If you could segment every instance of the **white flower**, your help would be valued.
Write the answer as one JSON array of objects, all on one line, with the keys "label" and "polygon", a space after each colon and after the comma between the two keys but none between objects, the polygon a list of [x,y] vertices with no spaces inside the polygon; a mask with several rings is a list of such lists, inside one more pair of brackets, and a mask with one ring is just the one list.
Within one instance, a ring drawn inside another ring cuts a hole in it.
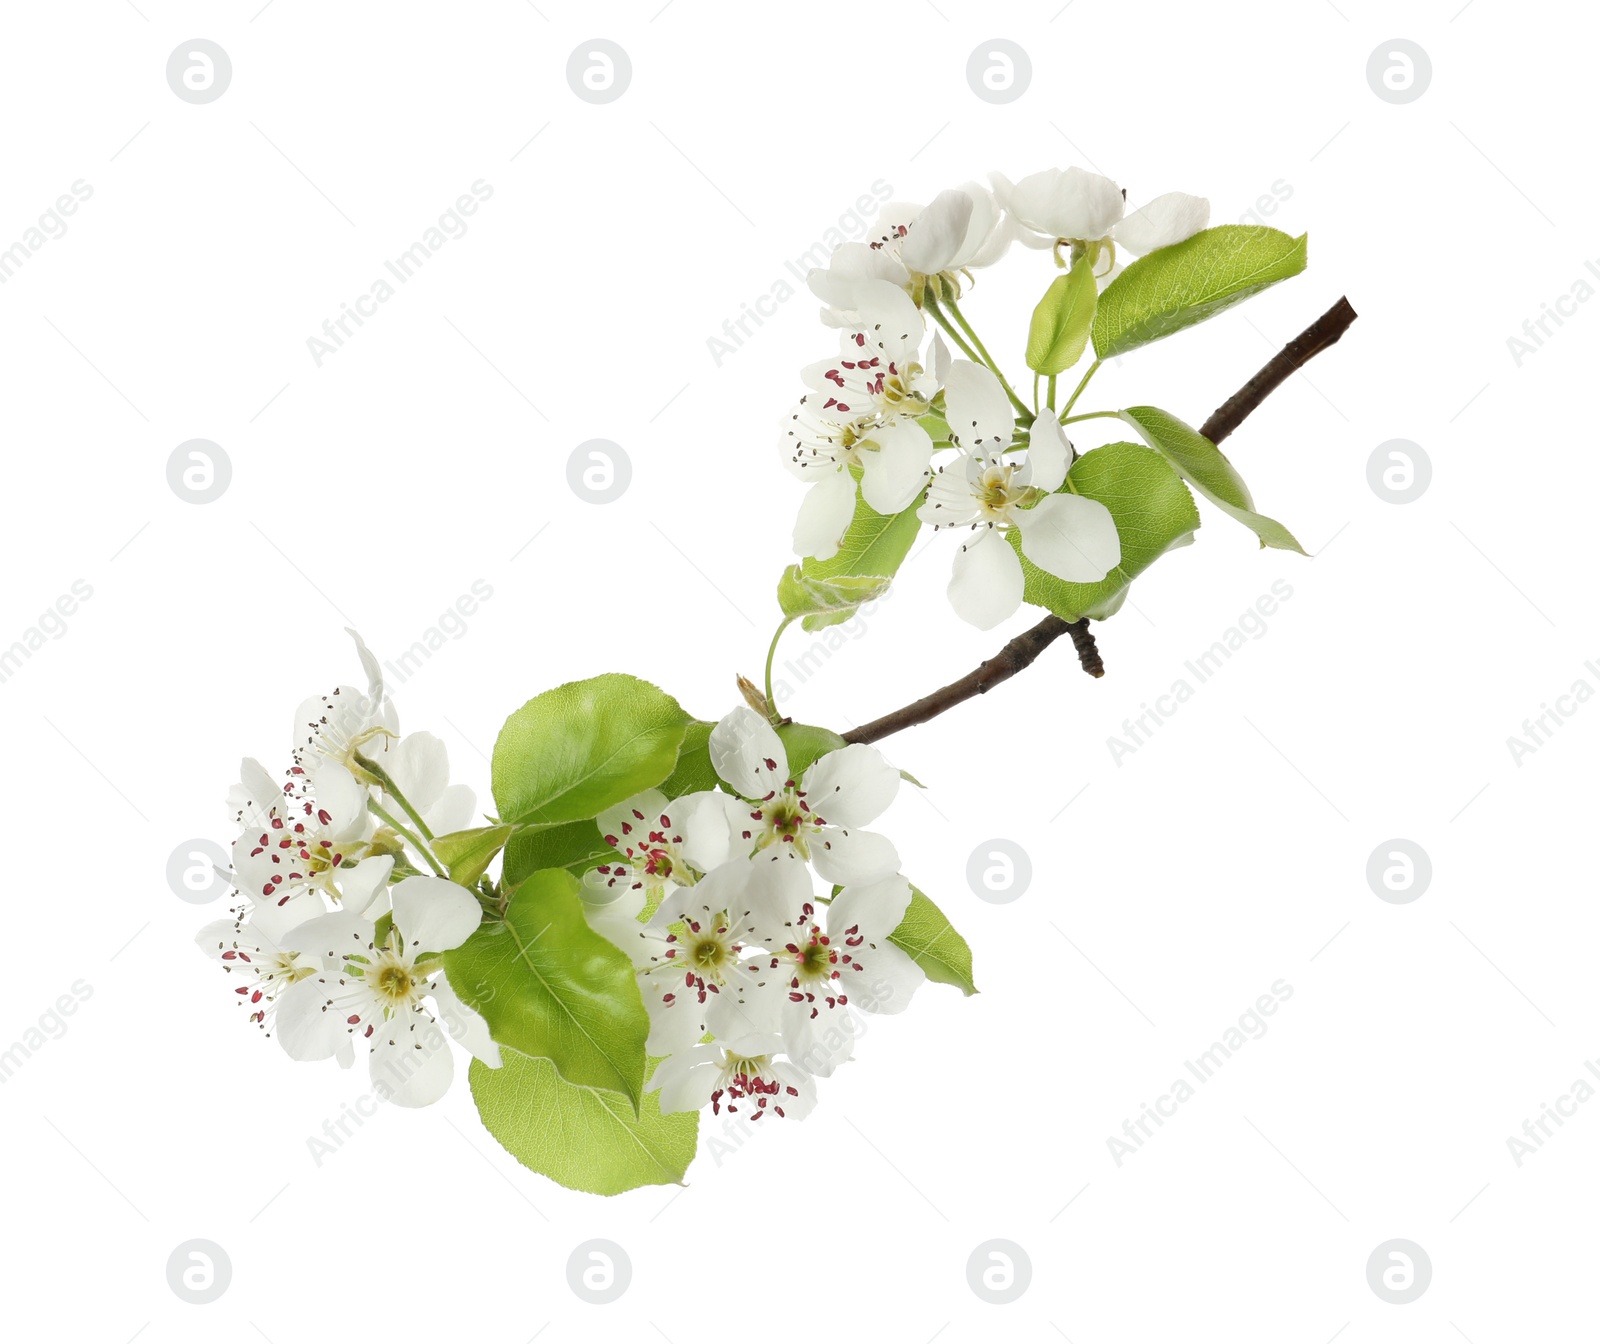
[{"label": "white flower", "polygon": [[768,893],[779,902],[777,910],[764,914],[763,923],[782,922],[782,932],[765,940],[770,957],[764,968],[781,982],[781,1032],[788,1054],[807,1072],[825,1078],[850,1057],[856,1025],[849,1009],[891,1013],[902,1012],[926,977],[920,967],[888,937],[901,923],[912,896],[910,886],[900,875],[844,888],[821,913],[808,876],[800,865],[776,865],[783,877]]},{"label": "white flower", "polygon": [[369,685],[364,693],[351,686],[341,685],[330,694],[306,699],[295,712],[294,773],[314,778],[324,761],[335,761],[349,768],[358,749],[372,758],[386,751],[389,738],[398,734],[398,718],[391,700],[386,696],[380,666],[355,630],[346,628],[354,642]]},{"label": "white flower", "polygon": [[775,1034],[754,1034],[734,1039],[697,1044],[671,1055],[656,1066],[646,1091],[660,1091],[660,1108],[663,1113],[698,1110],[709,1104],[717,1115],[725,1108],[731,1114],[745,1113],[752,1122],[769,1113],[788,1119],[803,1119],[816,1105],[816,1090],[813,1078],[781,1055],[785,1042]]},{"label": "white flower", "polygon": [[[686,1049],[707,1036],[734,1038],[773,1030],[776,1020],[775,984],[765,972],[763,962],[750,960],[750,946],[758,954],[777,929],[762,922],[765,913],[779,908],[771,893],[786,865],[764,864],[740,857],[720,866],[693,885],[676,887],[667,894],[649,923],[618,926],[624,941],[619,943],[635,962],[651,1026],[646,1050],[653,1055],[672,1055]],[[618,899],[637,913],[641,893],[631,891]]]},{"label": "white flower", "polygon": [[606,862],[584,874],[585,898],[606,909],[625,889],[641,892],[643,902],[654,906],[673,886],[689,885],[728,860],[742,810],[730,796],[713,790],[693,793],[669,802],[659,790],[649,789],[602,813],[596,820],[602,839],[622,856],[621,862]]},{"label": "white flower", "polygon": [[[414,732],[394,742],[380,763],[396,787],[416,811],[432,834],[440,835],[463,829],[472,823],[476,807],[475,793],[468,786],[448,783],[449,771],[447,748],[441,740],[428,732]],[[396,818],[404,823],[408,819],[402,814]]]},{"label": "white flower", "polygon": [[259,763],[247,758],[241,766],[241,783],[231,792],[242,834],[231,846],[236,885],[256,904],[289,908],[299,918],[324,912],[323,895],[363,912],[381,897],[394,860],[366,853],[375,824],[367,808],[368,792],[341,764],[326,760],[316,772],[314,797],[305,793],[306,781],[284,788],[277,786]]},{"label": "white flower", "polygon": [[1035,420],[1029,432],[1027,460],[1009,463],[1003,455],[1012,443],[1013,418],[1004,390],[991,370],[960,360],[951,367],[944,392],[952,441],[964,451],[935,475],[918,517],[936,527],[970,526],[977,533],[956,555],[948,596],[959,616],[981,629],[989,629],[1011,616],[1023,601],[1024,577],[1020,562],[1002,533],[1017,528],[1023,553],[1038,567],[1069,583],[1096,583],[1121,561],[1120,542],[1112,516],[1103,504],[1071,493],[1055,493],[1066,479],[1070,451],[1060,425],[1048,413]]},{"label": "white flower", "polygon": [[1027,246],[1049,248],[1068,243],[1086,250],[1101,277],[1114,273],[1108,259],[1104,266],[1098,261],[1103,252],[1110,259],[1117,247],[1132,255],[1140,255],[1180,242],[1205,228],[1209,218],[1209,201],[1177,192],[1162,195],[1127,214],[1124,193],[1108,178],[1073,167],[1043,170],[1013,184],[999,173],[990,174],[998,199],[1019,227],[1019,237]]},{"label": "white flower", "polygon": [[808,860],[824,880],[837,884],[870,882],[899,871],[899,856],[892,843],[883,836],[859,828],[873,822],[894,800],[901,777],[875,748],[854,743],[819,757],[797,781],[790,775],[784,745],[770,724],[752,709],[741,705],[721,720],[709,736],[712,765],[732,790],[753,803],[742,834],[754,854]]},{"label": "white flower", "polygon": [[[277,999],[278,1037],[286,1052],[298,1061],[336,1057],[343,1042],[360,1035],[371,1044],[370,1069],[373,1085],[386,1099],[407,1107],[426,1106],[447,1092],[454,1071],[446,1031],[491,1067],[499,1067],[500,1056],[483,1019],[457,996],[443,977],[438,955],[461,945],[479,926],[482,909],[469,891],[444,879],[423,876],[405,879],[392,888],[393,923],[381,945],[373,923],[348,910],[325,915],[296,926],[284,936],[285,944],[319,962],[318,972],[286,987]],[[445,1021],[444,1029],[426,1003],[429,998]]]},{"label": "white flower", "polygon": [[854,471],[860,472],[862,497],[878,514],[892,515],[910,506],[928,479],[934,443],[916,418],[928,412],[950,362],[948,350],[937,333],[931,340],[926,363],[921,352],[922,322],[914,306],[901,290],[874,280],[841,343],[841,356],[809,366],[802,375],[812,390],[785,417],[779,444],[787,468],[812,485],[802,505],[794,532],[795,552],[823,560],[832,558],[853,517],[856,491]]}]

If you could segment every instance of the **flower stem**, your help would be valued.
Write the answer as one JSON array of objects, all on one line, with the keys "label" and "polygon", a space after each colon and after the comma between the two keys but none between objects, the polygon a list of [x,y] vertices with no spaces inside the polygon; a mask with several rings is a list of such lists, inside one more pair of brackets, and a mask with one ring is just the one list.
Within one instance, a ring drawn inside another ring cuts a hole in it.
[{"label": "flower stem", "polygon": [[978,353],[980,360],[995,373],[1011,402],[1027,421],[1032,422],[1033,414],[1012,388],[1003,372],[987,350],[955,300],[951,299],[948,304],[951,315],[969,339]]},{"label": "flower stem", "polygon": [[416,835],[394,817],[375,800],[369,797],[368,802],[369,809],[412,845],[421,854],[437,876],[446,877],[446,873],[427,847]]},{"label": "flower stem", "polygon": [[924,299],[924,308],[934,316],[935,320],[965,356],[976,363],[986,362],[972,346],[968,344],[962,334],[948,319],[931,293],[927,293]]},{"label": "flower stem", "polygon": [[365,772],[371,775],[400,806],[414,824],[417,830],[424,839],[431,841],[434,837],[421,816],[405,797],[391,777],[381,766],[358,753],[355,757],[355,763]]},{"label": "flower stem", "polygon": [[1061,412],[1063,422],[1072,409],[1103,361],[1097,359],[1091,364],[1064,407]]},{"label": "flower stem", "polygon": [[777,709],[773,691],[772,670],[777,648],[782,635],[796,618],[791,616],[785,618],[778,627],[769,646],[765,667],[765,692],[770,717],[775,724],[781,722],[782,718]]},{"label": "flower stem", "polygon": [[1047,396],[1046,403],[1049,409],[1053,412],[1055,408],[1057,376],[1053,374],[1049,376],[1047,384]]},{"label": "flower stem", "polygon": [[1064,417],[1060,422],[1063,426],[1096,418],[1120,418],[1121,411],[1102,411],[1082,413],[1077,415]]}]

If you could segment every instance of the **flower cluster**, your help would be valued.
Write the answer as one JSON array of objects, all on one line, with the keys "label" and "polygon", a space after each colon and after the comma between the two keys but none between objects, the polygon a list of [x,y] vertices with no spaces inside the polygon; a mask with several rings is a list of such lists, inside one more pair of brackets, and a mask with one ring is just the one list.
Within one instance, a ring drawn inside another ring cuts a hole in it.
[{"label": "flower cluster", "polygon": [[[833,560],[856,515],[857,495],[875,514],[892,516],[916,504],[919,520],[935,527],[964,527],[973,533],[956,555],[948,597],[960,617],[985,630],[1010,617],[1023,602],[1024,570],[1007,536],[1015,531],[1021,554],[1041,570],[1067,583],[1096,583],[1117,567],[1123,554],[1115,522],[1105,504],[1063,490],[1073,452],[1057,415],[1027,403],[1011,388],[959,309],[974,270],[1000,262],[1012,242],[1052,250],[1060,268],[1082,264],[1100,287],[1120,273],[1119,252],[1140,255],[1183,241],[1205,227],[1210,209],[1204,199],[1171,192],[1128,214],[1122,190],[1106,178],[1073,168],[1036,173],[1015,184],[995,173],[992,189],[973,183],[941,193],[927,206],[887,203],[871,243],[846,243],[807,278],[827,325],[840,331],[840,355],[802,371],[808,391],[782,421],[781,448],[786,466],[809,484],[792,537],[796,553],[815,562]],[[941,332],[926,333],[929,318],[968,356],[953,359]]]}]

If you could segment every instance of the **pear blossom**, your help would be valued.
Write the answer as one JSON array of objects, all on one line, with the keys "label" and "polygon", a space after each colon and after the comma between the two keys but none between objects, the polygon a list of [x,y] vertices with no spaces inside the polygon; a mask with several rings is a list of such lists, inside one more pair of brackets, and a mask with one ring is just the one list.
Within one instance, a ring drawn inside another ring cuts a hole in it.
[{"label": "pear blossom", "polygon": [[1017,236],[1026,246],[1050,249],[1067,243],[1088,253],[1097,275],[1106,278],[1113,274],[1116,249],[1137,256],[1180,242],[1205,228],[1209,219],[1209,201],[1175,191],[1157,197],[1131,212],[1126,212],[1125,193],[1109,179],[1073,166],[1064,170],[1052,168],[1027,176],[1014,184],[999,173],[990,174],[997,197],[1017,227]]},{"label": "pear blossom", "polygon": [[920,966],[888,938],[902,921],[912,896],[910,884],[900,875],[847,886],[821,909],[810,878],[801,865],[777,865],[780,877],[767,894],[779,904],[762,915],[764,924],[781,923],[781,932],[764,938],[768,957],[762,967],[779,981],[781,1034],[788,1054],[808,1072],[825,1078],[849,1058],[856,1026],[849,1008],[888,1013],[902,1012],[926,977]]},{"label": "pear blossom", "polygon": [[602,894],[593,899],[604,902],[625,888],[643,892],[644,901],[653,906],[675,885],[689,885],[728,860],[742,810],[731,796],[714,790],[692,793],[670,802],[658,789],[649,789],[600,814],[596,821],[602,839],[622,857],[602,864],[584,874],[585,887]]},{"label": "pear blossom", "polygon": [[753,1121],[771,1113],[780,1118],[803,1119],[817,1104],[814,1078],[782,1055],[785,1041],[773,1032],[693,1045],[659,1062],[645,1090],[658,1091],[661,1113],[700,1110],[709,1104],[715,1116],[725,1108],[731,1115],[743,1112]]},{"label": "pear blossom", "polygon": [[231,794],[241,832],[231,848],[236,885],[256,904],[290,908],[299,918],[324,912],[323,896],[364,912],[380,899],[394,862],[390,856],[371,854],[368,846],[376,825],[367,808],[368,791],[344,766],[328,760],[317,770],[313,796],[306,781],[279,787],[256,760],[246,758],[241,767],[241,781]]},{"label": "pear blossom", "polygon": [[307,699],[295,710],[294,773],[314,777],[322,763],[330,760],[351,768],[358,750],[370,757],[386,753],[389,739],[398,735],[398,718],[392,701],[386,696],[380,664],[353,628],[345,631],[353,638],[368,684],[365,693],[345,684],[326,695]]},{"label": "pear blossom", "polygon": [[1002,534],[1016,528],[1023,553],[1037,567],[1069,583],[1096,583],[1121,561],[1120,542],[1112,516],[1104,504],[1070,493],[1057,493],[1066,479],[1071,453],[1060,424],[1048,413],[1036,419],[1028,432],[1026,459],[1019,462],[1005,458],[1014,433],[1011,409],[1000,382],[988,368],[959,360],[950,369],[944,396],[952,440],[963,452],[935,475],[917,516],[937,528],[968,526],[975,532],[955,558],[948,596],[959,616],[981,629],[989,629],[1010,617],[1022,603],[1024,584],[1022,565]]},{"label": "pear blossom", "polygon": [[854,743],[822,755],[796,780],[789,771],[786,749],[772,726],[753,710],[742,705],[720,720],[709,738],[710,759],[722,780],[736,793],[753,803],[740,835],[753,854],[771,859],[795,858],[811,864],[826,882],[843,884],[873,881],[899,871],[899,856],[891,841],[863,828],[883,813],[896,796],[901,776],[874,747]]},{"label": "pear blossom", "polygon": [[422,876],[403,879],[392,888],[393,922],[381,942],[374,923],[347,909],[302,922],[284,934],[284,945],[317,961],[316,973],[293,981],[277,998],[278,1038],[288,1054],[299,1061],[337,1057],[343,1044],[359,1036],[371,1044],[369,1066],[374,1087],[398,1105],[415,1108],[433,1103],[446,1093],[454,1073],[447,1032],[492,1068],[502,1061],[484,1020],[454,992],[443,975],[438,955],[461,945],[478,928],[482,914],[477,900],[465,888],[441,878]]},{"label": "pear blossom", "polygon": [[420,816],[431,834],[446,834],[471,826],[476,810],[476,799],[473,790],[465,785],[450,784],[447,747],[438,737],[426,732],[413,732],[391,743],[381,763],[394,786]]}]

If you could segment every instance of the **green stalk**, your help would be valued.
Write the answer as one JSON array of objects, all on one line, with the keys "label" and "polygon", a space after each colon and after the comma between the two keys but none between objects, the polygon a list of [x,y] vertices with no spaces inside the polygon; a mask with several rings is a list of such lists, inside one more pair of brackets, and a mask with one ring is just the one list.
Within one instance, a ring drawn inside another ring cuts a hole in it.
[{"label": "green stalk", "polygon": [[960,309],[956,301],[951,299],[948,303],[951,314],[976,349],[981,361],[995,373],[1011,402],[1027,421],[1032,422],[1033,414],[1017,395],[996,362],[989,353],[979,337]]},{"label": "green stalk", "polygon": [[1062,424],[1070,412],[1095,373],[1101,366],[1102,361],[1098,359],[1091,364],[1064,407],[1061,412]]},{"label": "green stalk", "polygon": [[447,873],[440,865],[426,845],[411,831],[395,818],[375,800],[368,797],[368,808],[400,835],[411,843],[424,858],[437,876],[447,878]]},{"label": "green stalk", "polygon": [[788,627],[797,617],[790,616],[785,618],[777,629],[769,646],[765,667],[765,691],[770,718],[774,724],[781,722],[782,717],[778,712],[773,691],[772,671],[777,648],[782,635]]}]

